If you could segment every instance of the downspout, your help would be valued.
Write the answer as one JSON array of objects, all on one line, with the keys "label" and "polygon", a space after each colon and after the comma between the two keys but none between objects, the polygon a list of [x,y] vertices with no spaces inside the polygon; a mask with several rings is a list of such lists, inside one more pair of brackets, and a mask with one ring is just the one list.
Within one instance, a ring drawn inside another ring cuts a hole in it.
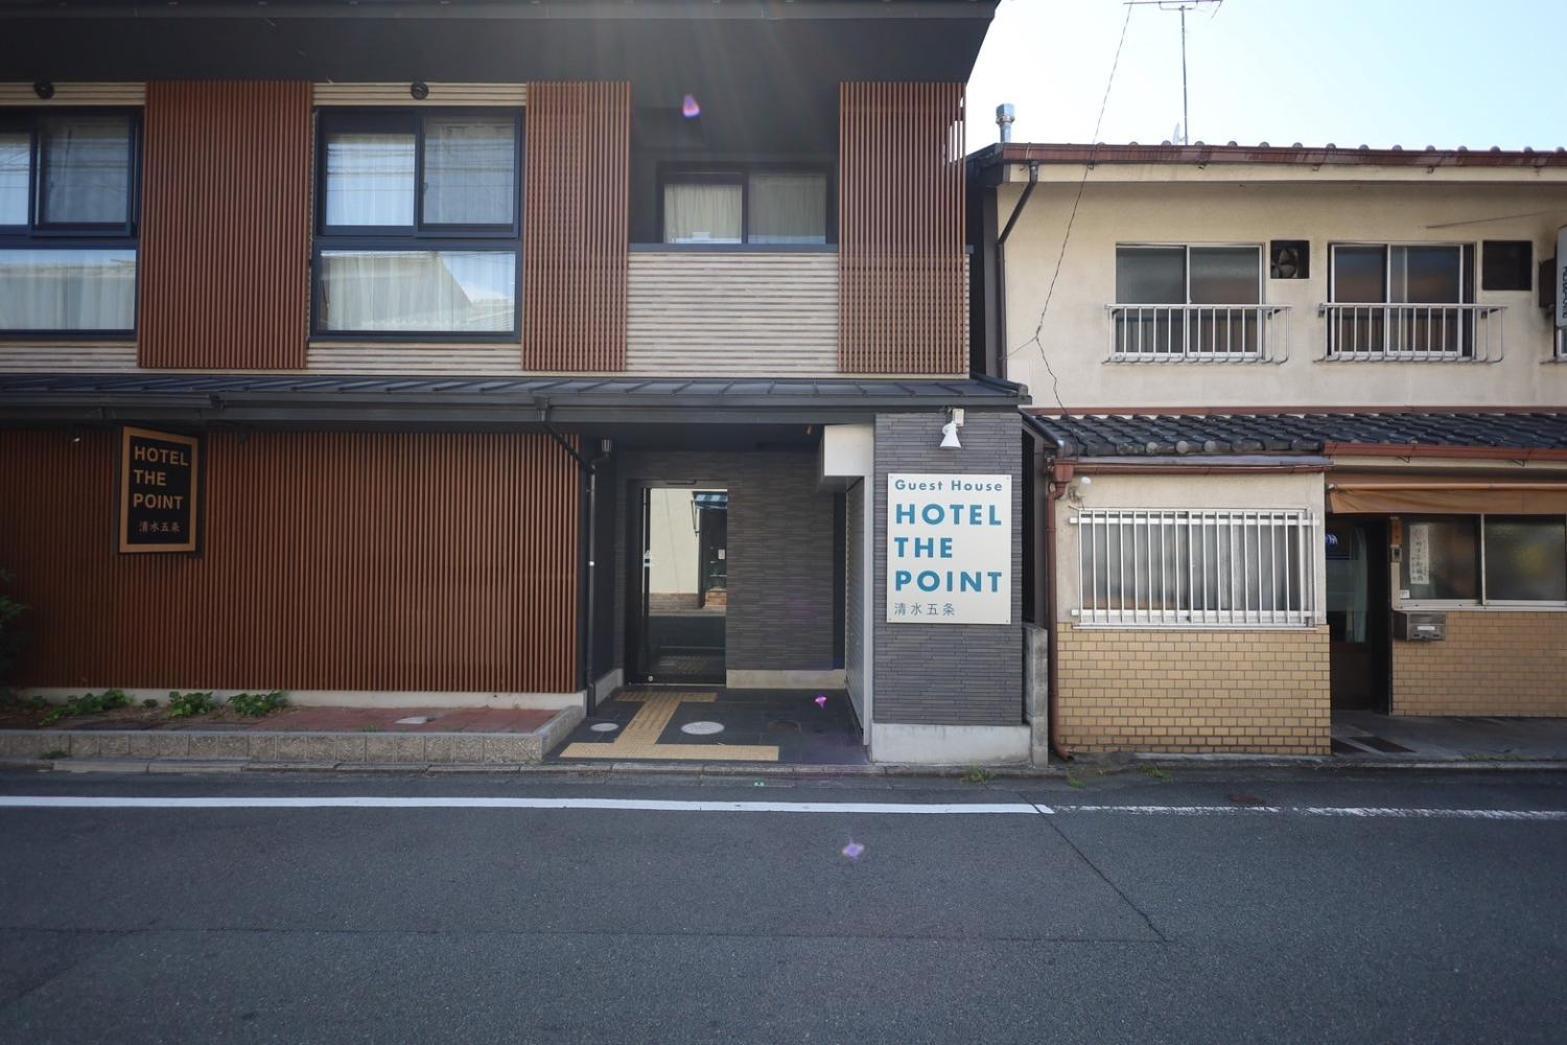
[{"label": "downspout", "polygon": [[1065,494],[1073,475],[1073,466],[1069,464],[1057,464],[1052,468],[1045,501],[1045,544],[1047,555],[1045,574],[1045,609],[1047,652],[1047,724],[1049,748],[1056,756],[1065,761],[1072,760],[1072,754],[1060,741],[1058,724],[1059,660],[1056,630],[1057,503]]},{"label": "downspout", "polygon": [[998,344],[996,361],[997,365],[996,377],[1006,380],[1009,361],[1009,344],[1007,332],[1005,245],[1038,183],[1038,160],[1029,162],[1029,180],[995,244],[995,265],[997,281],[997,311],[996,324]]}]

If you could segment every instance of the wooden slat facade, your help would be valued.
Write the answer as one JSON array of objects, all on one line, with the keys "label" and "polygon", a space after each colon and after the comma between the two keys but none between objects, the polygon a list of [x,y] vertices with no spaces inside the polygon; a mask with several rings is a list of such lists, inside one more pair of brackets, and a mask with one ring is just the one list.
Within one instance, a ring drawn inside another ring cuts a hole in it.
[{"label": "wooden slat facade", "polygon": [[630,122],[630,86],[625,83],[536,83],[528,87],[523,253],[523,368],[534,372],[610,372],[624,370],[626,357]]},{"label": "wooden slat facade", "polygon": [[841,284],[839,367],[849,373],[956,374],[967,373],[964,174],[964,86],[952,83],[842,83],[840,87],[839,259]]},{"label": "wooden slat facade", "polygon": [[146,93],[139,285],[139,364],[144,367],[219,369],[296,369],[305,367],[308,322],[312,147],[311,85],[307,82],[149,83]]},{"label": "wooden slat facade", "polygon": [[204,547],[199,555],[119,555],[114,548],[117,432],[0,430],[0,566],[12,571],[32,639],[16,669],[19,685],[539,693],[570,693],[576,686],[579,478],[568,455],[543,434],[211,433],[206,438]]}]

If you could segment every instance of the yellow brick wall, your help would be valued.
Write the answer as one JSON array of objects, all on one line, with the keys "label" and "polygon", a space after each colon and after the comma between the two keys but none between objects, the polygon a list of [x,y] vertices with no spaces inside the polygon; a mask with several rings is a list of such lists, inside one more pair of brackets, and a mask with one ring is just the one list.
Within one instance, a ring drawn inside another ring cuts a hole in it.
[{"label": "yellow brick wall", "polygon": [[1325,755],[1330,745],[1329,645],[1327,628],[1283,630],[1116,630],[1081,628],[1058,624],[1059,685],[1058,730],[1063,743],[1073,751],[1249,752],[1275,754]]},{"label": "yellow brick wall", "polygon": [[1442,642],[1421,643],[1393,641],[1392,713],[1408,715],[1567,716],[1567,612],[1460,611],[1447,613],[1447,638]]}]

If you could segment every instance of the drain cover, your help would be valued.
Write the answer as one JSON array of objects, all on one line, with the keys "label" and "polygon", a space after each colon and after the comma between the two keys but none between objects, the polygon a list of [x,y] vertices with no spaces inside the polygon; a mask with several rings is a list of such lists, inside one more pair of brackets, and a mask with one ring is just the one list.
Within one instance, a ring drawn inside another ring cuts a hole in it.
[{"label": "drain cover", "polygon": [[696,721],[680,727],[682,732],[689,735],[712,735],[722,732],[724,728],[722,724],[710,721]]}]

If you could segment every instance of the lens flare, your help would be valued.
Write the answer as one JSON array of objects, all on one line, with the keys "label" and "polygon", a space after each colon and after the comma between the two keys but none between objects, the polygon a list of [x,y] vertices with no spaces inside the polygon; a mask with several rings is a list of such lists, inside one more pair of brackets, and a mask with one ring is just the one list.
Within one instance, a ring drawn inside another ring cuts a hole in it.
[{"label": "lens flare", "polygon": [[693,119],[698,118],[701,114],[701,109],[700,105],[694,96],[690,94],[686,94],[683,98],[682,105],[682,114],[687,119]]},{"label": "lens flare", "polygon": [[820,708],[825,708],[828,698],[823,693],[815,697],[813,702]]},{"label": "lens flare", "polygon": [[865,846],[851,840],[841,851],[843,856],[847,858],[852,862],[857,862],[865,850]]}]

